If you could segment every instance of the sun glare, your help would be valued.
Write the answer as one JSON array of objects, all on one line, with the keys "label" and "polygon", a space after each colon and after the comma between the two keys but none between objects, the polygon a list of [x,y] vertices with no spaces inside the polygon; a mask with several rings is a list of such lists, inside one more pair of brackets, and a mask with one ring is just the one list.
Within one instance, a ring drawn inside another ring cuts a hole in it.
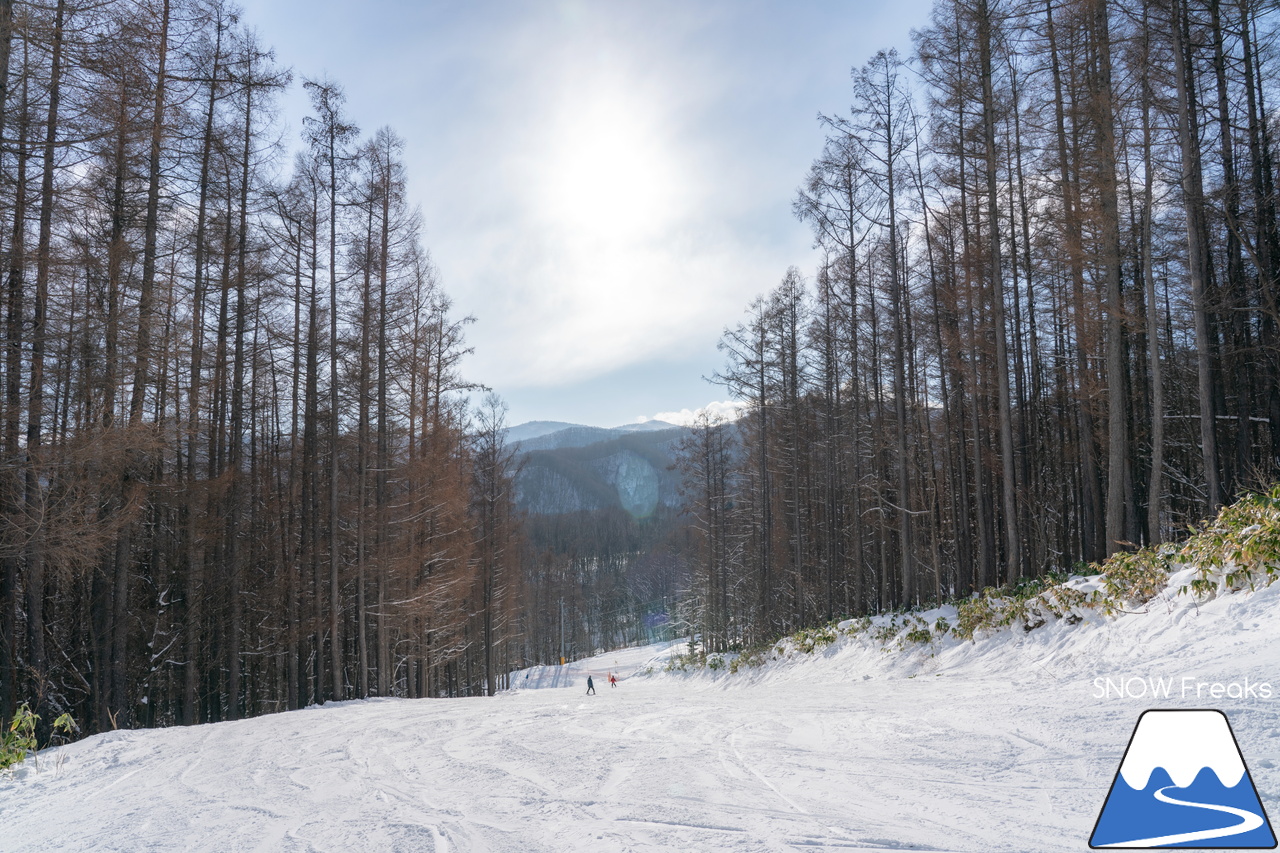
[{"label": "sun glare", "polygon": [[653,112],[628,101],[596,92],[585,102],[567,107],[551,138],[544,198],[553,221],[584,248],[597,243],[614,250],[643,243],[661,234],[679,213],[677,170],[658,119]]},{"label": "sun glare", "polygon": [[563,65],[546,75],[534,92],[542,109],[522,144],[518,170],[512,185],[528,222],[510,248],[510,275],[532,294],[513,329],[530,340],[521,369],[529,376],[593,376],[636,359],[636,353],[683,351],[696,320],[710,299],[706,282],[724,273],[721,264],[708,270],[704,225],[698,212],[704,186],[703,175],[691,165],[697,153],[682,135],[687,119],[684,99],[670,97],[671,81],[661,77],[665,70],[639,67],[622,56],[566,52]]}]

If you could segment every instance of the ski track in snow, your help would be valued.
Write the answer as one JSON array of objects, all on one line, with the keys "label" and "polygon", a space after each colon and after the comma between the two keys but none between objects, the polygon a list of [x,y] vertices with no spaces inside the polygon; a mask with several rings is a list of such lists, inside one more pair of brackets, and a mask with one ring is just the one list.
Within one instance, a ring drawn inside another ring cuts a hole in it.
[{"label": "ski track in snow", "polygon": [[[1233,595],[1200,606],[1157,600],[1145,614],[1073,627],[1058,624],[969,643],[946,641],[935,651],[885,651],[864,641],[849,641],[816,654],[738,674],[642,674],[663,648],[620,650],[562,667],[541,667],[513,676],[513,690],[494,698],[350,701],[249,720],[187,728],[106,733],[40,755],[40,765],[0,779],[0,851],[413,851],[506,853],[600,851],[1083,851],[1139,713],[1149,707],[1218,707],[1228,713],[1265,806],[1280,794],[1280,696],[1271,700],[1096,699],[1092,679],[1098,675],[1189,676],[1212,681],[1264,680],[1280,690],[1279,585],[1251,595]],[[587,672],[596,677],[598,696],[584,696]],[[608,671],[622,673],[620,687],[608,688]]]}]

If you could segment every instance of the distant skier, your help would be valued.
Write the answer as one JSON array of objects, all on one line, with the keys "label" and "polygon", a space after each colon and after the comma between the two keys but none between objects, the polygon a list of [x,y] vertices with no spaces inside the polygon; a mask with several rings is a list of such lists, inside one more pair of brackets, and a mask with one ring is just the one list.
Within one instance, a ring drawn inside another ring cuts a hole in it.
[{"label": "distant skier", "polygon": [[617,680],[616,675],[611,672],[609,675],[609,682],[611,687],[616,688],[617,684]]},{"label": "distant skier", "polygon": [[592,677],[588,674],[587,683],[587,695],[593,695],[596,693],[593,682]]}]

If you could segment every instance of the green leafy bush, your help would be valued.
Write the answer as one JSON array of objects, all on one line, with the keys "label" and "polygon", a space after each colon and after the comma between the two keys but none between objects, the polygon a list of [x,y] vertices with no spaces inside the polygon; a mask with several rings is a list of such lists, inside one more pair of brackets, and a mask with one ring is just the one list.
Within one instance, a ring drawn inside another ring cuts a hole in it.
[{"label": "green leafy bush", "polygon": [[[30,753],[34,757],[37,751],[36,729],[40,716],[35,714],[25,702],[16,711],[12,720],[6,729],[0,735],[0,770],[7,770],[24,761]],[[61,736],[65,738],[79,728],[69,713],[63,713],[55,719],[52,729],[55,737]]]},{"label": "green leafy bush", "polygon": [[25,703],[17,709],[11,722],[0,738],[0,770],[8,769],[26,759],[28,752],[34,753],[36,749],[35,729],[39,718]]},{"label": "green leafy bush", "polygon": [[1172,565],[1170,559],[1174,553],[1165,547],[1143,549],[1131,552],[1118,552],[1106,560],[1101,568],[1106,596],[1101,602],[1103,611],[1110,614],[1120,610],[1146,605],[1166,586]]},{"label": "green leafy bush", "polygon": [[1269,585],[1280,576],[1280,485],[1265,494],[1252,494],[1223,509],[1218,516],[1205,530],[1196,532],[1186,543],[1178,555],[1180,561],[1198,567],[1197,577],[1190,582],[1190,591],[1202,597],[1246,588],[1255,589]]}]

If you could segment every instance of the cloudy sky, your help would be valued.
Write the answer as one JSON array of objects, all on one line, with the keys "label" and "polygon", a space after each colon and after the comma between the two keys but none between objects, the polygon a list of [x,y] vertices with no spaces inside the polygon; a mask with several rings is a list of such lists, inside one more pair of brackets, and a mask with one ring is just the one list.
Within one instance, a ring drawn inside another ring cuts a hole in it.
[{"label": "cloudy sky", "polygon": [[[846,110],[850,70],[881,48],[909,49],[911,28],[926,23],[928,0],[669,0],[363,0],[242,0],[246,17],[297,76],[330,77],[347,88],[349,113],[366,133],[388,124],[404,137],[411,197],[423,209],[425,239],[460,315],[473,314],[467,377],[492,387],[509,403],[511,424],[538,419],[614,426],[725,401],[725,390],[703,380],[723,364],[715,344],[753,297],[774,287],[793,263],[810,276],[816,263],[808,229],[790,213],[795,190],[823,142],[816,114]],[[307,103],[296,80],[282,118],[295,138]]]}]

